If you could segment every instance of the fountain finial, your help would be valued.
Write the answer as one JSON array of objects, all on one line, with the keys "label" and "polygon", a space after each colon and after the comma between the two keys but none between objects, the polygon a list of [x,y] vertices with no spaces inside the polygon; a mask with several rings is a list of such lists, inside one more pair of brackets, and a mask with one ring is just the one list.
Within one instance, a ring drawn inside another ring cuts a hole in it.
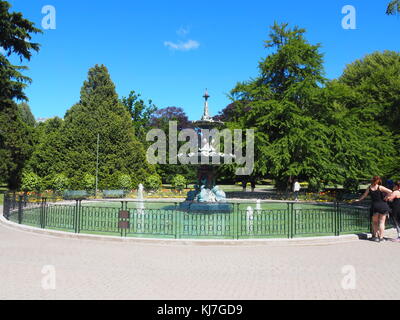
[{"label": "fountain finial", "polygon": [[210,97],[209,93],[208,95],[208,91],[207,88],[203,97],[205,99],[204,108],[204,113],[202,117],[202,121],[203,120],[207,121],[211,119],[210,114],[209,116],[208,100]]},{"label": "fountain finial", "polygon": [[208,93],[208,91],[207,87],[204,95],[203,97],[205,98],[206,102],[207,101],[209,97],[210,97]]}]

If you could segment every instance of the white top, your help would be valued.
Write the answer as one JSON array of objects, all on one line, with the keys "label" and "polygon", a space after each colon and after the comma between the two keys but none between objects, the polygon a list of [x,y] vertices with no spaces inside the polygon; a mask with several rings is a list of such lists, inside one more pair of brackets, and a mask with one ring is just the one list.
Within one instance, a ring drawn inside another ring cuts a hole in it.
[{"label": "white top", "polygon": [[294,184],[293,191],[296,192],[300,191],[301,187],[299,182],[295,182]]}]

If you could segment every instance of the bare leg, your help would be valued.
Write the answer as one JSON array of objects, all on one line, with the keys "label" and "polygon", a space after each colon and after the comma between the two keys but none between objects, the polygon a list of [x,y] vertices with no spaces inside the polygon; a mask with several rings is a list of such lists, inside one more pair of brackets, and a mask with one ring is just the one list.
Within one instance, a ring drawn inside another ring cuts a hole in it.
[{"label": "bare leg", "polygon": [[372,218],[372,236],[373,238],[377,238],[379,237],[378,232],[379,219],[379,215],[378,214],[374,214]]},{"label": "bare leg", "polygon": [[385,226],[386,219],[386,215],[384,215],[380,214],[379,217],[379,235],[380,239],[383,239],[384,238]]},{"label": "bare leg", "polygon": [[400,221],[399,221],[397,216],[395,215],[393,215],[392,220],[393,218],[393,222],[398,234],[398,238],[400,238]]}]

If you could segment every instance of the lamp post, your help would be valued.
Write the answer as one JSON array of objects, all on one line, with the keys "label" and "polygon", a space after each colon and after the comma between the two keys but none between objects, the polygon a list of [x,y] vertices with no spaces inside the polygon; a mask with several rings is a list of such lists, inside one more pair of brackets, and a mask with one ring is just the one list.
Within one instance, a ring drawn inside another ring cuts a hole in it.
[{"label": "lamp post", "polygon": [[96,183],[95,190],[95,198],[97,198],[98,192],[98,175],[99,159],[99,141],[100,137],[98,133],[97,138],[97,148],[96,165],[96,181],[95,185]]}]

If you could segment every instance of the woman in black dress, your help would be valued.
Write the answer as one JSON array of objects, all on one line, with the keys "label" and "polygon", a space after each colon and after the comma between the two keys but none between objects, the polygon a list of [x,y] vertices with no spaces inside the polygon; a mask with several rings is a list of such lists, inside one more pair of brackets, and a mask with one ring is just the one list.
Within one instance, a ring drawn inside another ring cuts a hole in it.
[{"label": "woman in black dress", "polygon": [[397,181],[394,186],[394,191],[391,195],[387,197],[387,202],[388,200],[391,205],[392,210],[391,215],[391,217],[393,224],[396,229],[398,234],[398,238],[393,240],[393,241],[400,242],[400,181]]},{"label": "woman in black dress", "polygon": [[361,201],[369,195],[371,196],[371,209],[373,230],[372,240],[378,242],[384,241],[384,237],[385,225],[386,219],[391,212],[391,209],[388,204],[385,200],[386,197],[391,195],[392,191],[382,186],[382,179],[378,176],[374,176],[371,184],[360,199],[355,201]]}]

